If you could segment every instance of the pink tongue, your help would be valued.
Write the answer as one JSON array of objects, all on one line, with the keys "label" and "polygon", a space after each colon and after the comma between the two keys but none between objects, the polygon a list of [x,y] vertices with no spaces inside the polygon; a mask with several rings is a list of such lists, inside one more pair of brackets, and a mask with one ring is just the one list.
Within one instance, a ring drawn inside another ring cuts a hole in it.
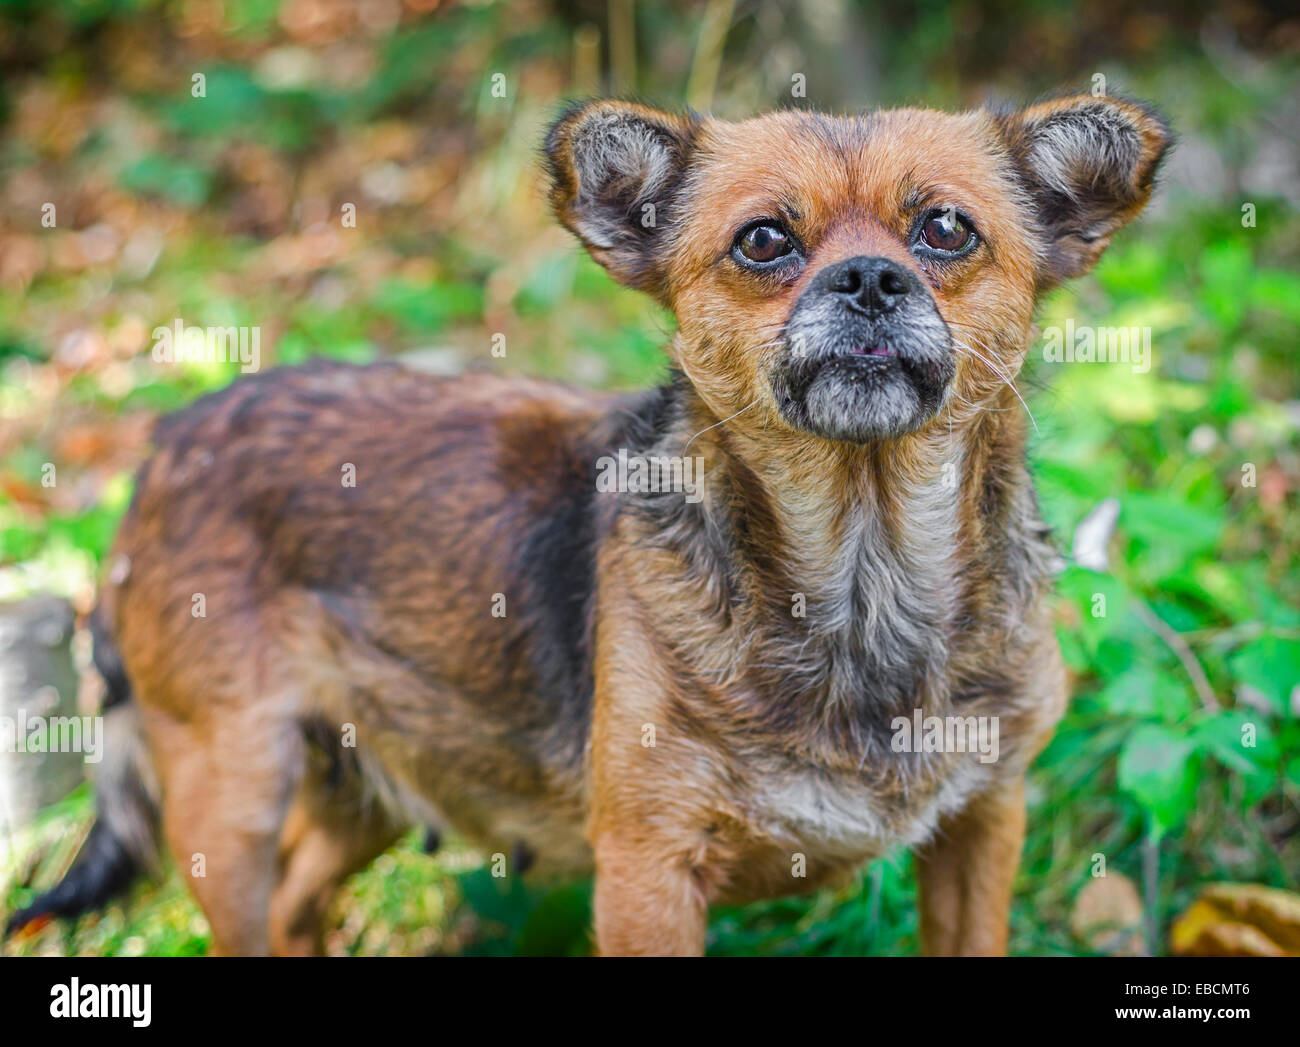
[{"label": "pink tongue", "polygon": [[873,347],[867,351],[867,355],[880,356],[891,356],[895,355],[892,350],[885,346],[882,345]]}]

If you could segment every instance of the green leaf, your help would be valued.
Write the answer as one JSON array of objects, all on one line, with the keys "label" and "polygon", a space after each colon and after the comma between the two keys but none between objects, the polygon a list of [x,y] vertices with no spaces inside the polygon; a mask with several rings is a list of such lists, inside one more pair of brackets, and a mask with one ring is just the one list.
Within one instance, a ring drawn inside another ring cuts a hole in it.
[{"label": "green leaf", "polygon": [[1121,524],[1128,533],[1154,548],[1173,548],[1188,556],[1214,550],[1218,544],[1226,518],[1223,510],[1211,511],[1172,498],[1133,492],[1121,500]]},{"label": "green leaf", "polygon": [[1103,689],[1100,696],[1109,711],[1116,714],[1143,717],[1155,715],[1157,711],[1155,695],[1157,683],[1157,674],[1152,666],[1139,663],[1117,676]]},{"label": "green leaf", "polygon": [[1057,590],[1075,605],[1080,619],[1079,629],[1082,641],[1094,648],[1103,638],[1123,631],[1129,623],[1127,614],[1128,592],[1123,582],[1112,575],[1099,573],[1085,568],[1070,566],[1057,578]]},{"label": "green leaf", "polygon": [[1225,710],[1200,724],[1193,733],[1198,746],[1244,782],[1246,803],[1249,807],[1259,801],[1274,788],[1281,753],[1273,734],[1266,723],[1239,710]]},{"label": "green leaf", "polygon": [[1267,696],[1280,713],[1286,714],[1291,691],[1300,680],[1300,642],[1266,635],[1248,643],[1231,656],[1229,663],[1235,678]]},{"label": "green leaf", "polygon": [[1184,734],[1160,725],[1147,724],[1138,728],[1123,745],[1119,756],[1118,777],[1120,788],[1130,794],[1148,814],[1157,835],[1161,835],[1180,824],[1194,804],[1196,775],[1192,758],[1196,750],[1194,742]]}]

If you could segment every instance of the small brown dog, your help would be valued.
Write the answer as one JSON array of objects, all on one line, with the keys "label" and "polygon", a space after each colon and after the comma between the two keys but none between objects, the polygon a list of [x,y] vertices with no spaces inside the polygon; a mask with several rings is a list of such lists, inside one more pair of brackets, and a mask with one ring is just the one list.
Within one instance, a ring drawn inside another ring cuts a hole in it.
[{"label": "small brown dog", "polygon": [[1012,381],[1027,351],[1037,296],[1092,266],[1114,232],[1143,208],[1169,136],[1160,118],[1137,103],[1078,96],[1014,112],[890,111],[846,119],[790,110],[735,124],[610,101],[576,105],[558,120],[546,141],[554,212],[616,279],[654,295],[677,314],[672,381],[646,395],[606,397],[542,382],[474,376],[438,380],[391,366],[308,365],[242,380],[163,423],[122,529],[102,597],[97,657],[109,681],[114,719],[139,723],[143,747],[120,731],[115,768],[100,782],[100,819],[64,883],[14,921],[96,905],[129,878],[149,829],[150,796],[161,797],[161,828],[226,953],[317,952],[331,892],[414,822],[452,825],[472,839],[561,875],[595,868],[595,933],[602,953],[702,953],[708,906],[815,889],[899,843],[917,848],[924,946],[929,953],[1001,953],[1024,827],[1023,775],[1064,709],[1064,674],[1043,598],[1052,555],[1024,463],[1025,425]]}]

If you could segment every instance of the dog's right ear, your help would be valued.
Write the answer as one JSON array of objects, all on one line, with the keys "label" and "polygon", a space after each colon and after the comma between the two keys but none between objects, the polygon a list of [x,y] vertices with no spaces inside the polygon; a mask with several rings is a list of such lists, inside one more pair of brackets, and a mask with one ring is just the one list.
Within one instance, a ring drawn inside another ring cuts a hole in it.
[{"label": "dog's right ear", "polygon": [[1084,273],[1094,265],[1116,231],[1142,211],[1152,192],[1156,172],[1172,141],[1166,121],[1152,108],[1125,99],[1084,95],[1042,103],[1015,114],[1002,114],[999,121],[1006,143],[1037,210],[1045,234],[1039,282],[1041,290]]},{"label": "dog's right ear", "polygon": [[597,101],[574,105],[557,119],[546,138],[545,152],[551,180],[550,201],[559,222],[578,236],[592,256],[620,282],[664,298],[664,270],[677,191],[690,158],[699,121],[694,115],[683,117],[627,102]]}]

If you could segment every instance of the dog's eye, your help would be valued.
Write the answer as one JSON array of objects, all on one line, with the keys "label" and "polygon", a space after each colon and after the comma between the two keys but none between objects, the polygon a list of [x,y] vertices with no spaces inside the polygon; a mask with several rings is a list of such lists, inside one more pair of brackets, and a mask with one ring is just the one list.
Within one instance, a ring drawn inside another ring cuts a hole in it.
[{"label": "dog's eye", "polygon": [[757,264],[761,264],[773,262],[791,253],[793,246],[791,238],[780,226],[769,223],[753,225],[742,232],[735,243],[735,249],[744,259]]},{"label": "dog's eye", "polygon": [[935,250],[947,253],[958,253],[970,246],[974,238],[974,232],[964,219],[951,208],[931,212],[927,217],[920,231],[920,239],[927,246]]}]

